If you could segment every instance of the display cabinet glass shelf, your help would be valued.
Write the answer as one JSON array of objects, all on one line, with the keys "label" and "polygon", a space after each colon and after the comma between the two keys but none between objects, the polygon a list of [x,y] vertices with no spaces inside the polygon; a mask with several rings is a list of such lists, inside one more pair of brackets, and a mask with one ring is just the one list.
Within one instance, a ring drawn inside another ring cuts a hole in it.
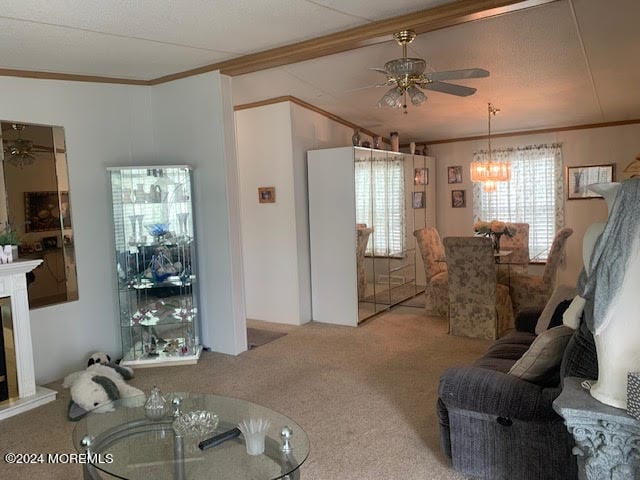
[{"label": "display cabinet glass shelf", "polygon": [[197,299],[196,255],[192,199],[192,172],[189,166],[140,166],[136,167],[113,167],[108,169],[111,185],[115,241],[115,261],[119,306],[118,313],[121,332],[124,365],[139,366],[152,366],[196,363],[201,353]]}]

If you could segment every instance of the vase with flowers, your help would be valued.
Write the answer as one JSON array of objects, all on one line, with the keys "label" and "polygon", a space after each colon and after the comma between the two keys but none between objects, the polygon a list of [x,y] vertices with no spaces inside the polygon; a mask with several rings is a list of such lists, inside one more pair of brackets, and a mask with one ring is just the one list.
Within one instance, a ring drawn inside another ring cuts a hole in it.
[{"label": "vase with flowers", "polygon": [[12,261],[18,258],[18,251],[19,239],[16,231],[8,222],[0,232],[0,263],[12,263]]},{"label": "vase with flowers", "polygon": [[476,235],[485,236],[491,238],[494,251],[496,253],[500,253],[500,239],[502,235],[506,235],[509,237],[513,237],[517,230],[513,224],[496,220],[493,220],[489,222],[485,221],[478,221],[473,226]]}]

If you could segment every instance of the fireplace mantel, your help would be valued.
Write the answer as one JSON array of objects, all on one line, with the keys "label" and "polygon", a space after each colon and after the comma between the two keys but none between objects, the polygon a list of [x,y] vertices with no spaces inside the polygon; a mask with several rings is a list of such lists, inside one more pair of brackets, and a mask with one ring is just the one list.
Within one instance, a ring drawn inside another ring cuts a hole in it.
[{"label": "fireplace mantel", "polygon": [[57,392],[52,390],[36,386],[35,380],[33,352],[26,279],[26,273],[37,267],[43,260],[20,260],[5,264],[0,264],[0,297],[10,297],[13,328],[13,338],[15,347],[18,384],[18,398],[12,398],[0,403],[0,420],[55,400]]}]

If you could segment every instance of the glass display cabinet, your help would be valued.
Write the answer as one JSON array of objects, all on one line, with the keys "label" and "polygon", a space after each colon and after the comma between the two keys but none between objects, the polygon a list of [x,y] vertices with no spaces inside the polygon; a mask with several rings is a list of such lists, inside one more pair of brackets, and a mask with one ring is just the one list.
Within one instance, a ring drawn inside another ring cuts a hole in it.
[{"label": "glass display cabinet", "polygon": [[186,166],[142,166],[136,167],[114,167],[108,169],[111,183],[115,242],[115,260],[119,306],[118,310],[123,352],[122,364],[138,367],[196,363],[201,353],[197,299],[196,254],[193,219],[191,167]]}]

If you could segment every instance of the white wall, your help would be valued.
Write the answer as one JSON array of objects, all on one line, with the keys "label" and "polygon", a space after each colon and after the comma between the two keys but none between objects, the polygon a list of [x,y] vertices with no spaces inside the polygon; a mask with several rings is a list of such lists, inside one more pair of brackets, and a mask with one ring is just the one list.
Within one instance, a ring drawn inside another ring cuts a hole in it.
[{"label": "white wall", "polygon": [[80,366],[88,353],[94,350],[103,350],[113,353],[121,352],[120,335],[116,313],[112,229],[111,225],[107,176],[105,170],[107,165],[132,163],[134,159],[149,152],[152,145],[151,132],[149,128],[147,95],[144,87],[0,77],[0,119],[63,126],[65,130],[68,160],[75,247],[79,288],[79,301],[32,310],[31,318],[36,380],[41,383],[53,380]]},{"label": "white wall", "polygon": [[246,349],[244,318],[240,242],[236,197],[237,190],[230,80],[214,72],[152,87],[0,77],[0,119],[61,126],[65,129],[79,290],[79,301],[32,310],[31,314],[36,380],[40,383],[51,381],[83,366],[89,351],[104,350],[117,357],[121,352],[113,251],[113,232],[106,167],[116,165],[166,163],[187,163],[195,166],[196,211],[201,297],[207,300],[200,305],[204,320],[203,342],[217,351],[236,353]]},{"label": "white wall", "polygon": [[[290,109],[288,101],[253,109],[241,110],[235,113],[237,135],[241,208],[242,237],[247,317],[253,319],[300,325],[299,291],[296,250],[296,227]],[[258,187],[275,187],[276,203],[258,203]]]},{"label": "white wall", "polygon": [[195,220],[198,250],[198,272],[200,296],[201,338],[203,345],[224,353],[236,354],[246,350],[246,339],[241,252],[234,247],[240,244],[240,233],[237,223],[239,212],[234,199],[237,193],[234,128],[232,106],[222,99],[231,97],[231,82],[215,71],[154,86],[151,91],[151,116],[155,149],[151,163],[186,164],[194,166]]},{"label": "white wall", "polygon": [[[307,150],[351,145],[352,129],[291,102],[282,102],[236,112],[236,129],[240,178],[244,268],[247,316],[252,319],[291,324],[302,324],[311,320],[311,299],[308,220],[308,196],[306,154]],[[257,189],[261,186],[276,186],[276,204],[262,204],[258,202]],[[371,140],[363,135],[361,140]]]},{"label": "white wall", "polygon": [[[516,136],[492,139],[492,148],[512,147],[557,142],[562,143],[563,157],[566,166],[591,165],[615,163],[616,180],[626,165],[634,159],[640,150],[640,124],[566,131],[545,134]],[[473,185],[469,178],[469,167],[474,151],[486,148],[486,139],[476,141],[464,141],[430,146],[430,153],[435,156],[438,163],[437,183],[438,201],[438,228],[443,238],[447,236],[472,234],[471,227],[473,223]],[[565,200],[565,225],[574,229],[574,233],[567,241],[567,264],[560,269],[559,282],[575,283],[582,266],[582,238],[586,229],[591,223],[606,219],[607,211],[604,200],[600,199],[590,200]],[[462,209],[451,208],[451,193],[452,189],[465,189],[467,197],[467,207]],[[463,165],[463,184],[448,184],[446,166]]]}]

